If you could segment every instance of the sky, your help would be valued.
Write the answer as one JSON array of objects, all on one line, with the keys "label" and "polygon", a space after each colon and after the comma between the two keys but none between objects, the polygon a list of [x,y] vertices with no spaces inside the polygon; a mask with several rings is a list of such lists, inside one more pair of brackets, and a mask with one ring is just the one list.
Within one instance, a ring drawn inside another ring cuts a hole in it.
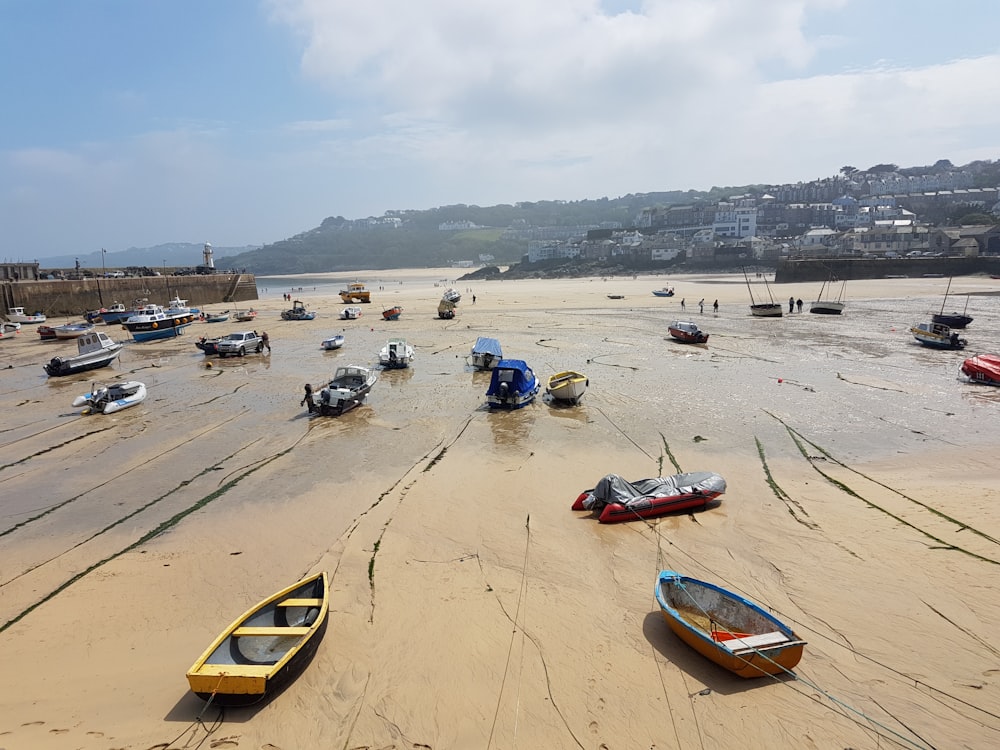
[{"label": "sky", "polygon": [[0,259],[16,260],[180,242],[209,243],[220,247],[269,244],[314,228],[327,217],[362,218],[400,209],[615,197],[632,193],[806,181],[881,163],[910,166],[1000,158],[1000,2],[985,0],[952,3],[898,0],[278,0],[0,0]]}]

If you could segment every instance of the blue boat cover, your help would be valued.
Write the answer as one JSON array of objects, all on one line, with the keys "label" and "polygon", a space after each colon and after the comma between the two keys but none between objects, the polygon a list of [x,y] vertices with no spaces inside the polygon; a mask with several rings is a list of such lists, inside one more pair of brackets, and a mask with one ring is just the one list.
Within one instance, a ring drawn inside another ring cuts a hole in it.
[{"label": "blue boat cover", "polygon": [[[523,360],[511,359],[501,359],[492,371],[491,382],[486,396],[500,396],[503,391],[525,394],[537,388],[537,381],[532,370]],[[507,385],[506,389],[502,389],[503,385]]]},{"label": "blue boat cover", "polygon": [[472,350],[473,354],[490,354],[497,358],[502,358],[501,346],[498,339],[487,337],[478,337],[476,342]]}]

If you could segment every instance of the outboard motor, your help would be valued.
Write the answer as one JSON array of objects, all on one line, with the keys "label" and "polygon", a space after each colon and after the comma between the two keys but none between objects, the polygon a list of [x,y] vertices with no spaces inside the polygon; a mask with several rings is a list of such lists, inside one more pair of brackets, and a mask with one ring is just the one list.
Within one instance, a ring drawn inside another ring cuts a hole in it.
[{"label": "outboard motor", "polygon": [[502,382],[499,387],[499,397],[501,401],[505,402],[509,400],[510,396],[510,385],[506,382]]}]

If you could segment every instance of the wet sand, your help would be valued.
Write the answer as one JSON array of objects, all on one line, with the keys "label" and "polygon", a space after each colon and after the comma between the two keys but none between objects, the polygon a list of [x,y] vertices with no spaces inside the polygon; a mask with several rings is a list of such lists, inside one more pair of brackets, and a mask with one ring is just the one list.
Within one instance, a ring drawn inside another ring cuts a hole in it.
[{"label": "wet sand", "polygon": [[[269,332],[273,352],[241,358],[207,358],[193,346],[196,337],[244,329],[244,323],[196,324],[175,341],[129,345],[112,369],[48,379],[41,364],[73,345],[40,342],[32,330],[0,344],[0,617],[5,653],[0,699],[0,749],[144,748],[485,748],[990,747],[1000,743],[1000,652],[990,637],[1000,629],[1000,466],[1000,390],[964,383],[957,367],[970,353],[1000,350],[1000,280],[955,278],[946,311],[962,310],[970,293],[967,352],[936,352],[917,345],[907,329],[940,310],[947,279],[893,279],[848,282],[844,316],[787,315],[788,295],[811,302],[820,285],[771,285],[787,314],[778,320],[752,318],[743,275],[455,282],[455,269],[358,273],[375,293],[358,321],[339,321],[341,275],[266,279],[255,328]],[[313,663],[281,696],[258,707],[220,712],[189,693],[184,673],[214,636],[246,608],[300,577],[324,568],[331,574],[330,626]],[[652,595],[656,573],[668,568],[736,590],[773,610],[809,643],[794,679],[741,680],[704,660],[668,632]],[[632,479],[698,469],[719,472],[729,484],[721,503],[707,510],[611,526],[569,508],[576,496],[610,472]],[[496,336],[506,356],[525,359],[542,380],[562,369],[583,371],[591,385],[579,406],[558,408],[541,399],[519,412],[486,411],[487,374],[472,372],[464,359],[478,335]],[[321,383],[338,363],[372,364],[389,336],[405,336],[418,352],[411,369],[382,373],[366,404],[338,418],[308,418],[299,403],[304,382]],[[95,380],[140,379],[150,388],[144,404],[111,416],[82,416],[69,403]],[[665,326],[677,318],[695,320],[711,337],[705,346],[670,341]],[[449,283],[464,293],[455,320],[437,319],[436,304]],[[281,321],[290,284],[318,319]],[[319,341],[339,330],[347,337],[343,349],[325,353]],[[380,311],[395,303],[405,308],[398,322],[382,321]],[[676,287],[673,299],[650,294],[666,284]]]}]

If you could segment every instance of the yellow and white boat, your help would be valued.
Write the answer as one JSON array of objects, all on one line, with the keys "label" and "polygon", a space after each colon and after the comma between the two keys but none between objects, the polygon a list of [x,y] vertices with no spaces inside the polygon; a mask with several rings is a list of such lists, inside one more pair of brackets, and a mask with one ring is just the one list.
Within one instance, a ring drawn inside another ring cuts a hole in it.
[{"label": "yellow and white boat", "polygon": [[226,628],[186,673],[191,690],[204,700],[223,706],[243,706],[255,703],[284,689],[311,661],[326,630],[329,601],[329,586],[327,573],[321,572],[300,581],[280,591],[251,608]]},{"label": "yellow and white boat", "polygon": [[547,384],[546,393],[556,400],[577,403],[589,386],[589,379],[584,375],[574,371],[565,371],[554,374],[550,377]]}]

